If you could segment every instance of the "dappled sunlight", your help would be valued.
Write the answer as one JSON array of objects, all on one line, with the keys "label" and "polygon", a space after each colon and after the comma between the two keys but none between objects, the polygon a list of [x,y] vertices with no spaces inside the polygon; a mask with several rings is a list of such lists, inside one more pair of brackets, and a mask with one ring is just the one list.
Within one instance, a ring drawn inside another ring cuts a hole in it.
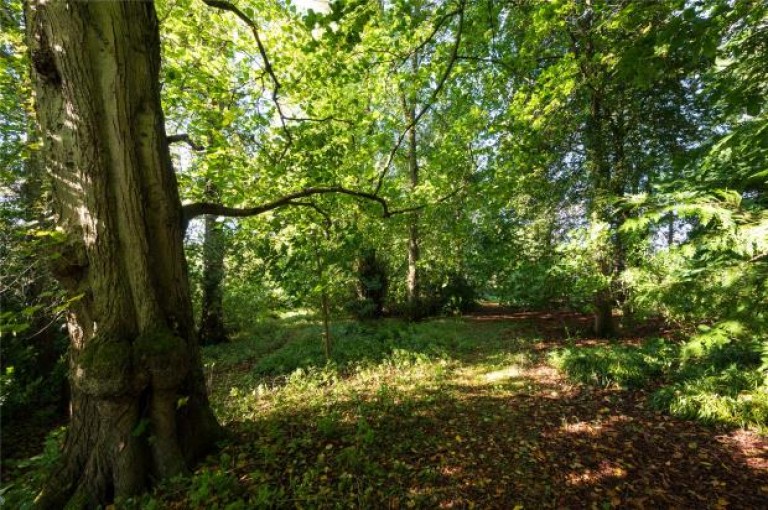
[{"label": "dappled sunlight", "polygon": [[492,383],[514,378],[520,377],[524,372],[520,367],[516,366],[511,366],[506,368],[488,373],[485,374],[484,378],[486,382]]},{"label": "dappled sunlight", "polygon": [[600,417],[591,421],[587,421],[575,419],[572,423],[568,418],[564,418],[561,428],[562,432],[568,434],[576,434],[597,437],[606,433],[610,434],[612,427],[621,423],[625,424],[634,421],[631,417],[624,415],[612,415],[606,416],[607,413],[611,413],[609,408],[601,408],[598,412]]},{"label": "dappled sunlight", "polygon": [[598,467],[594,469],[586,468],[577,463],[572,466],[577,469],[566,475],[566,484],[573,486],[586,485],[596,485],[604,482],[608,479],[623,479],[627,477],[627,471],[623,468],[614,464],[609,461],[603,460]]},{"label": "dappled sunlight", "polygon": [[[259,366],[273,366],[267,356],[250,360],[250,370],[234,357],[216,350],[221,375],[234,365],[230,380],[238,390],[214,390],[216,408],[238,440],[231,447],[231,455],[244,451],[251,460],[247,470],[234,469],[234,476],[252,492],[265,485],[274,493],[299,498],[308,507],[352,506],[375,507],[383,501],[391,508],[516,508],[542,508],[631,506],[634,502],[647,507],[683,507],[702,506],[696,495],[705,490],[738,506],[753,508],[761,496],[746,489],[768,484],[768,468],[760,464],[763,452],[755,443],[740,449],[735,443],[737,435],[717,436],[709,429],[650,410],[646,394],[611,388],[589,388],[569,382],[539,354],[531,337],[494,323],[443,321],[413,325],[385,321],[375,328],[338,330],[338,341],[366,342],[369,336],[387,349],[379,355],[324,365],[320,356],[313,365],[267,376],[259,375]],[[313,328],[311,336],[296,332],[279,347],[305,356],[302,345],[314,346],[320,340]],[[254,461],[260,476],[252,477]]]},{"label": "dappled sunlight", "polygon": [[[768,439],[764,436],[760,436],[742,429],[738,429],[716,437],[717,440],[723,445],[734,449],[746,459],[746,465],[753,469],[768,472]],[[768,498],[768,486],[761,488]]]},{"label": "dappled sunlight", "polygon": [[568,433],[575,434],[575,433],[593,436],[599,436],[604,426],[600,423],[579,421],[572,423],[565,423],[561,428],[563,432]]}]

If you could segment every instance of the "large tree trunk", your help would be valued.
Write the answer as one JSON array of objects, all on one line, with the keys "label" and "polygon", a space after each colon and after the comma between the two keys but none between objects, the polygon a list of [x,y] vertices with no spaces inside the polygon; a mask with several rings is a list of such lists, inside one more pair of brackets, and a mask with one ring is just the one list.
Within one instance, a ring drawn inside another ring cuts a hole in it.
[{"label": "large tree trunk", "polygon": [[55,274],[76,300],[68,317],[70,339],[71,419],[61,461],[38,498],[38,507],[59,509],[69,502],[77,507],[93,507],[143,490],[153,480],[185,472],[194,460],[212,445],[220,430],[207,400],[192,314],[182,242],[181,207],[168,149],[160,100],[158,72],[160,63],[158,25],[152,2],[81,2],[30,0],[27,6],[28,42],[33,63],[38,119],[44,143],[45,165],[53,181],[53,192],[59,227],[65,234],[61,257],[55,262]]}]

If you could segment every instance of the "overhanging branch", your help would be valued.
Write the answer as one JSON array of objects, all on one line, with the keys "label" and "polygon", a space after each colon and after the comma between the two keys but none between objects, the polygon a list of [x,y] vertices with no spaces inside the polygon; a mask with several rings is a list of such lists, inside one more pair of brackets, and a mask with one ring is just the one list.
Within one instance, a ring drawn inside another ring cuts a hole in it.
[{"label": "overhanging branch", "polygon": [[[394,210],[390,209],[387,200],[375,194],[367,192],[354,190],[338,186],[329,186],[327,187],[312,187],[288,194],[273,201],[254,207],[238,208],[210,202],[201,202],[189,204],[182,206],[183,229],[185,229],[191,220],[202,215],[209,215],[238,218],[253,217],[280,208],[288,206],[301,206],[310,207],[327,217],[327,213],[323,211],[315,204],[311,202],[303,202],[299,199],[322,194],[342,194],[379,203],[382,210],[382,217],[386,219],[396,215],[412,213],[426,208],[429,204],[423,204]],[[437,200],[434,204],[443,203],[458,193],[463,187],[458,187],[445,196]]]},{"label": "overhanging branch", "polygon": [[254,207],[244,208],[237,208],[209,202],[201,202],[186,205],[182,207],[185,226],[192,219],[202,215],[210,215],[232,217],[249,217],[256,216],[281,207],[293,205],[306,205],[306,203],[297,202],[298,199],[309,197],[314,195],[336,193],[374,201],[381,206],[383,218],[390,217],[393,213],[390,209],[386,200],[371,193],[353,190],[338,186],[330,186],[328,187],[310,187],[284,196],[271,202]]}]

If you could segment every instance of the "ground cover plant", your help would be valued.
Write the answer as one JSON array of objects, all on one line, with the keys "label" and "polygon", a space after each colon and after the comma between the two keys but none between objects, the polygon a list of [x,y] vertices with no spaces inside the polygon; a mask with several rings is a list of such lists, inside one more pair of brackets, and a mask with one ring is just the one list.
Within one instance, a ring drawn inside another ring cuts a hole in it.
[{"label": "ground cover plant", "polygon": [[[526,321],[443,319],[413,325],[397,320],[365,325],[339,324],[334,332],[338,356],[327,363],[321,350],[319,326],[301,328],[285,346],[241,368],[242,374],[217,384],[212,372],[213,394],[222,399],[214,406],[225,423],[235,423],[237,439],[192,478],[160,492],[159,506],[175,501],[173,494],[189,494],[184,501],[191,505],[249,506],[323,508],[412,507],[543,508],[579,507],[670,506],[750,507],[768,499],[768,443],[753,432],[703,428],[660,415],[656,394],[638,390],[671,369],[680,346],[658,339],[636,346],[618,342],[611,346],[573,346],[566,349],[601,352],[597,366],[608,366],[599,389],[572,385],[551,367],[548,358],[562,359],[563,353],[533,331],[538,318]],[[236,344],[226,346],[231,352],[241,348]]]},{"label": "ground cover plant", "polygon": [[[396,319],[364,324],[342,320],[333,327],[337,357],[326,361],[322,348],[320,323],[307,316],[282,323],[279,318],[269,321],[270,336],[260,328],[227,344],[205,348],[206,378],[215,412],[230,433],[217,453],[207,458],[192,476],[167,480],[151,495],[119,501],[118,508],[585,508],[658,507],[757,508],[768,499],[768,442],[756,432],[741,427],[731,420],[713,420],[720,425],[701,425],[674,417],[677,409],[658,402],[659,383],[680,359],[680,344],[670,340],[625,338],[610,343],[565,333],[579,329],[583,316],[496,312],[467,317],[437,319],[415,324]],[[40,473],[21,464],[14,466],[20,478],[3,496],[23,509],[34,493],[22,489]],[[36,464],[43,465],[56,453],[54,436]],[[585,384],[570,381],[578,376]]]}]

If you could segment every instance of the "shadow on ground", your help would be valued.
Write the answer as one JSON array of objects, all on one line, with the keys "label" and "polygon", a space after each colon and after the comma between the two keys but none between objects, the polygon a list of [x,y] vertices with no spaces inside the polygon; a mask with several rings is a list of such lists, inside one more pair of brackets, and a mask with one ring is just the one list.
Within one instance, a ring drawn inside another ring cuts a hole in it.
[{"label": "shadow on ground", "polygon": [[[473,350],[458,350],[451,369],[436,382],[404,390],[379,380],[378,387],[344,400],[331,398],[320,404],[301,404],[228,425],[236,438],[225,450],[226,459],[233,459],[231,471],[238,481],[238,496],[252,505],[316,508],[708,508],[768,508],[768,447],[763,438],[751,432],[710,427],[675,419],[651,409],[646,392],[588,388],[570,384],[543,361],[542,353],[560,342],[539,337],[520,342],[520,333],[551,319],[527,315],[518,319],[473,317],[456,324],[482,339],[486,335],[494,340]],[[503,359],[523,359],[520,364],[498,365]],[[215,470],[221,463],[212,459],[207,468]],[[584,316],[567,316],[565,320],[585,321]],[[577,340],[588,345],[596,341],[584,338]]]}]

